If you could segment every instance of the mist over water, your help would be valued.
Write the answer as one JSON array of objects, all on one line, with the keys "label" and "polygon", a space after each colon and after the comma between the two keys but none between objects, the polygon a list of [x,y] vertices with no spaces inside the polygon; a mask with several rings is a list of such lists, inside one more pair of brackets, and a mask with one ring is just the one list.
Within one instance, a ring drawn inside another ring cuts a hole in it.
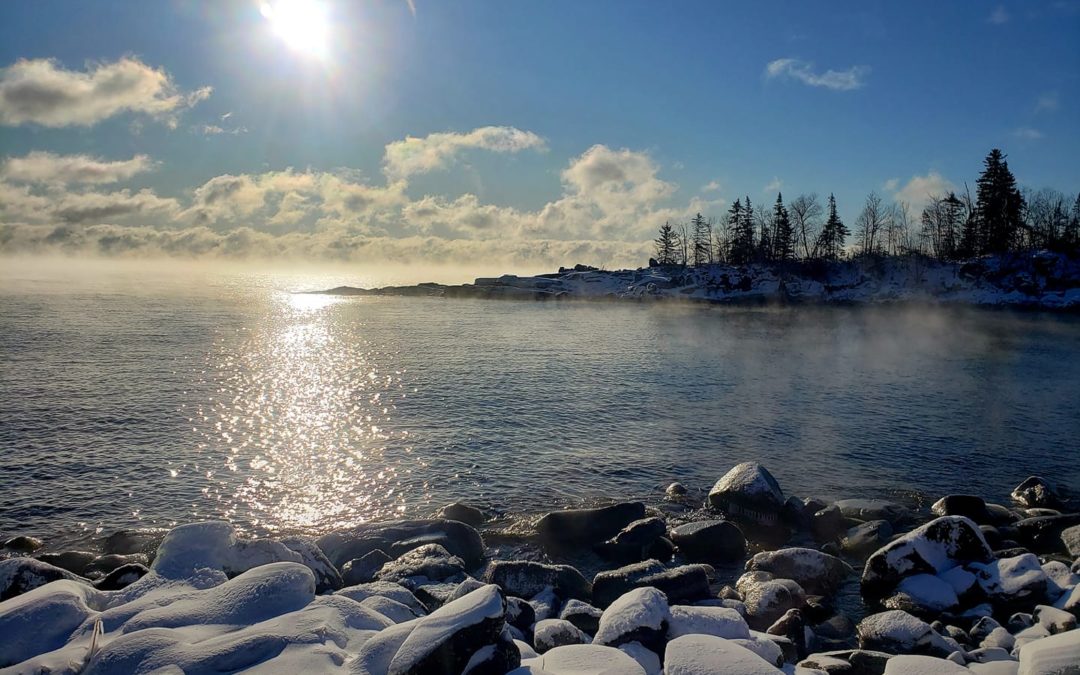
[{"label": "mist over water", "polygon": [[755,458],[769,467],[788,494],[835,497],[972,492],[1000,502],[1023,477],[1036,472],[1072,489],[1080,488],[1078,383],[1080,379],[1080,320],[1074,317],[921,307],[748,309],[660,305],[543,303],[297,295],[290,290],[437,280],[460,281],[490,271],[396,269],[285,273],[221,267],[39,263],[5,264],[0,289],[0,531],[42,535],[51,543],[80,543],[123,526],[167,525],[202,518],[225,518],[252,532],[323,531],[366,520],[428,514],[442,504],[459,499],[524,514],[601,497],[657,499],[672,479],[705,490],[734,463]]}]

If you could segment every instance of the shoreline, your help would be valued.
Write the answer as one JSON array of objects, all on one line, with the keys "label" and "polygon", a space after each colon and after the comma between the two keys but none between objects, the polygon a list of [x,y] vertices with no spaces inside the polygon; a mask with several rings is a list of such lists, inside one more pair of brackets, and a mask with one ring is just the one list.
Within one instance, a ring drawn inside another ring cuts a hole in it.
[{"label": "shoreline", "polygon": [[[125,672],[106,667],[128,637],[154,625],[197,626],[214,633],[204,604],[223,589],[244,600],[233,610],[235,626],[214,639],[260,631],[268,618],[283,626],[316,610],[361,612],[369,628],[352,629],[344,615],[319,619],[344,639],[315,644],[292,628],[277,636],[312,670],[328,649],[353,672],[383,672],[385,653],[374,647],[390,639],[393,658],[412,658],[392,634],[423,633],[426,621],[456,626],[438,647],[458,668],[483,652],[484,672],[565,672],[548,665],[558,657],[587,673],[592,658],[629,658],[626,672],[658,673],[659,663],[706,654],[718,667],[749,652],[761,672],[853,672],[856,661],[876,664],[863,672],[883,673],[897,654],[918,654],[969,672],[992,672],[970,667],[992,661],[1019,667],[1045,638],[1070,654],[1080,653],[1080,505],[1043,479],[1032,477],[1017,486],[1004,506],[966,495],[944,495],[928,512],[885,500],[847,499],[832,502],[788,496],[764,466],[744,462],[720,478],[702,502],[677,482],[667,488],[670,511],[636,502],[550,512],[510,532],[491,527],[490,513],[461,503],[445,506],[433,519],[371,523],[317,537],[242,538],[227,522],[194,523],[167,530],[124,530],[105,537],[102,555],[76,552],[37,554],[42,542],[19,536],[5,542],[0,568],[0,630],[14,630],[9,647],[0,646],[0,666],[27,673],[62,663],[79,663],[74,672]],[[288,607],[266,608],[270,595],[245,596],[241,590],[249,583],[275,587],[294,600]],[[165,646],[157,644],[138,653],[138,663],[150,663]],[[480,613],[489,625],[481,640],[472,629]],[[55,632],[60,605],[75,615]],[[191,663],[204,665],[207,655],[192,647]],[[283,667],[285,662],[271,656],[263,667]]]}]

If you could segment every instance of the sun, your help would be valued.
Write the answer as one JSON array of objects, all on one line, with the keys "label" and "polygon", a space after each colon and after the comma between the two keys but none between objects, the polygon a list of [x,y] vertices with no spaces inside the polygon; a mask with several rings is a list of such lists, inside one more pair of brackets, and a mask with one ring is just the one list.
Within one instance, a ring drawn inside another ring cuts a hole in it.
[{"label": "sun", "polygon": [[329,47],[329,22],[325,5],[315,0],[278,0],[261,3],[260,12],[268,21],[273,32],[282,39],[290,49],[304,55],[319,58],[325,58]]}]

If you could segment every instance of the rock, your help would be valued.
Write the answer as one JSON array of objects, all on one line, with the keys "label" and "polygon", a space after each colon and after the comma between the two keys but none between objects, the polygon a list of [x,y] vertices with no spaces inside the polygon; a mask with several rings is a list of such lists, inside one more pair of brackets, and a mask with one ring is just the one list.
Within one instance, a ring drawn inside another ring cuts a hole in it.
[{"label": "rock", "polygon": [[498,586],[488,585],[442,607],[426,617],[417,620],[415,626],[398,648],[389,666],[388,673],[392,675],[423,673],[454,675],[461,673],[471,664],[474,670],[482,662],[491,664],[482,672],[506,672],[520,666],[520,656],[510,637],[505,632],[505,602]]},{"label": "rock", "polygon": [[826,640],[841,641],[851,638],[855,633],[855,624],[850,618],[843,614],[835,614],[824,621],[813,626],[811,629],[815,635]]},{"label": "rock", "polygon": [[1044,627],[1052,634],[1056,634],[1075,629],[1077,626],[1077,617],[1067,611],[1044,605],[1039,605],[1034,608],[1033,617],[1036,622],[1040,624]]},{"label": "rock", "polygon": [[670,620],[670,613],[667,597],[657,589],[646,587],[633,589],[616,599],[602,614],[596,634],[592,640],[596,644],[615,647],[630,642],[638,642],[650,649],[662,650]]},{"label": "rock", "polygon": [[1067,590],[1080,583],[1080,575],[1073,573],[1068,566],[1061,562],[1056,560],[1052,560],[1043,564],[1042,568],[1048,579],[1047,592],[1047,598],[1052,601],[1057,599]]},{"label": "rock", "polygon": [[980,525],[990,525],[994,520],[987,508],[986,502],[980,497],[972,495],[954,495],[946,495],[931,506],[931,513],[937,516],[963,516]]},{"label": "rock", "polygon": [[798,663],[798,667],[819,670],[832,674],[859,675],[883,675],[887,663],[894,655],[867,650],[840,650],[813,654]]},{"label": "rock", "polygon": [[748,622],[753,628],[761,630],[766,628],[775,622],[789,610],[801,605],[805,594],[799,586],[790,580],[774,580],[757,581],[746,585],[743,592]]},{"label": "rock", "polygon": [[692,634],[704,634],[729,639],[750,639],[750,632],[746,622],[736,610],[722,607],[710,607],[679,605],[671,605],[667,637],[671,639]]},{"label": "rock", "polygon": [[948,656],[954,649],[942,636],[938,634],[925,622],[904,611],[891,610],[867,616],[857,626],[860,648],[896,654],[920,654],[943,657]]},{"label": "rock", "polygon": [[654,559],[665,562],[671,560],[675,552],[675,547],[671,540],[665,537],[659,537],[649,546],[644,551],[644,559]]},{"label": "rock", "polygon": [[896,593],[884,602],[885,607],[892,609],[901,609],[917,614],[938,614],[943,612],[955,610],[959,605],[959,601],[956,591],[951,584],[937,576],[926,574],[920,574],[904,578],[896,589]]},{"label": "rock", "polygon": [[246,539],[239,537],[233,525],[220,520],[182,525],[170,530],[158,548],[151,570],[168,579],[181,579],[191,575],[195,570],[206,568],[222,571],[231,578],[255,567],[278,562],[302,562],[301,555],[291,550],[280,542],[269,539]]},{"label": "rock", "polygon": [[839,507],[833,504],[813,513],[810,519],[810,529],[815,539],[820,542],[835,541],[848,529],[842,512]]},{"label": "rock", "polygon": [[600,609],[579,600],[571,599],[565,603],[558,617],[569,622],[584,632],[591,635],[595,634],[599,626],[599,620],[603,613]]},{"label": "rock", "polygon": [[466,575],[465,565],[463,559],[452,555],[440,544],[425,544],[403,554],[395,560],[384,565],[376,575],[377,580],[399,582],[412,577],[425,577],[429,580],[439,582],[459,583]]},{"label": "rock", "polygon": [[1067,611],[1080,619],[1080,585],[1076,585],[1071,591],[1067,592],[1060,596],[1055,604],[1055,608]]},{"label": "rock", "polygon": [[835,503],[846,518],[850,518],[862,521],[885,520],[894,526],[910,519],[911,515],[909,510],[904,506],[890,501],[871,499],[845,499]]},{"label": "rock", "polygon": [[653,587],[666,594],[670,602],[676,603],[691,602],[710,597],[709,580],[705,567],[700,565],[686,565],[669,569],[654,559],[629,565],[613,570],[598,573],[593,581],[593,602],[600,607],[606,607],[619,597],[633,588],[646,587]]},{"label": "rock", "polygon": [[477,527],[486,522],[487,518],[481,510],[469,505],[457,502],[441,507],[437,514],[436,518],[440,519],[458,521],[474,527]]},{"label": "rock", "polygon": [[0,548],[18,554],[26,554],[31,553],[43,547],[45,542],[37,538],[24,535],[18,535],[10,538],[3,542]]},{"label": "rock", "polygon": [[592,640],[589,636],[568,621],[560,619],[545,619],[535,623],[533,643],[536,651],[541,654],[554,648],[567,645],[580,644],[590,644]]},{"label": "rock", "polygon": [[755,462],[745,462],[734,467],[718,480],[708,494],[708,503],[711,508],[723,512],[729,519],[769,529],[775,529],[781,527],[780,512],[785,503],[785,497],[777,481],[766,468]]},{"label": "rock", "polygon": [[454,590],[446,601],[452,601],[464,596],[473,591],[483,587],[485,583],[471,577],[467,577],[457,584]]},{"label": "rock", "polygon": [[998,626],[992,630],[979,644],[980,648],[989,649],[1002,649],[1007,653],[1011,651],[1015,644],[1015,639],[1003,626]]},{"label": "rock", "polygon": [[590,644],[591,645],[571,645],[555,648],[522,665],[528,666],[530,670],[513,671],[506,675],[646,675],[646,671],[630,656],[616,648]]},{"label": "rock", "polygon": [[84,568],[83,575],[91,579],[98,579],[108,574],[118,568],[129,564],[148,565],[150,560],[147,555],[140,553],[132,554],[108,554],[97,557]]},{"label": "rock", "polygon": [[1080,524],[1063,529],[1060,536],[1065,549],[1069,555],[1075,558],[1080,558]]},{"label": "rock", "polygon": [[1007,626],[1007,630],[1011,633],[1016,633],[1022,630],[1033,626],[1035,622],[1033,615],[1029,613],[1020,612],[1016,612],[1009,617]]},{"label": "rock", "polygon": [[515,597],[507,597],[506,621],[511,625],[527,632],[537,619],[536,613],[532,605],[527,601],[523,599]]},{"label": "rock", "polygon": [[411,589],[416,597],[426,606],[432,610],[440,607],[452,600],[459,585],[459,582],[437,582],[429,580],[425,577],[412,577],[399,582]]},{"label": "rock", "polygon": [[665,490],[665,494],[667,498],[672,499],[682,497],[688,494],[687,488],[679,482],[672,482]]},{"label": "rock", "polygon": [[1037,476],[1030,476],[1013,489],[1010,496],[1015,502],[1023,506],[1037,508],[1058,508],[1062,502],[1051,486],[1045,479]]},{"label": "rock", "polygon": [[597,545],[595,550],[603,557],[621,562],[634,562],[641,561],[650,547],[667,532],[666,524],[661,518],[651,517],[634,521],[626,526],[613,537]]},{"label": "rock", "polygon": [[367,583],[375,580],[377,574],[385,564],[394,560],[382,550],[376,549],[359,558],[348,561],[341,567],[341,573],[343,586],[350,586]]},{"label": "rock", "polygon": [[16,557],[0,561],[0,601],[4,601],[55,581],[64,580],[81,583],[89,585],[89,581],[60,568],[32,558]]},{"label": "rock", "polygon": [[112,570],[108,574],[94,582],[93,585],[96,589],[104,591],[115,591],[125,588],[149,573],[150,570],[145,566],[139,563],[128,563]]},{"label": "rock", "polygon": [[1028,643],[1019,648],[1019,675],[1080,675],[1080,631],[1071,631]]},{"label": "rock", "polygon": [[861,581],[863,596],[873,602],[891,593],[904,578],[918,574],[935,575],[948,569],[964,563],[985,563],[995,559],[977,526],[969,519],[957,516],[944,516],[936,519],[889,543],[870,556],[865,565]]},{"label": "rock", "polygon": [[408,589],[396,583],[381,581],[347,587],[337,591],[334,595],[342,595],[360,603],[370,597],[375,596],[389,598],[407,606],[419,615],[427,614],[428,608]]},{"label": "rock", "polygon": [[969,635],[976,644],[980,643],[988,637],[991,632],[1001,627],[1000,623],[990,616],[986,616],[975,621],[970,630]]},{"label": "rock", "polygon": [[795,645],[798,658],[803,658],[808,654],[807,635],[807,626],[799,609],[790,609],[774,623],[767,628],[766,633],[773,635],[786,637]]},{"label": "rock", "polygon": [[723,520],[710,520],[687,523],[671,530],[671,539],[685,559],[691,562],[726,562],[741,559],[746,554],[746,540],[740,528],[734,522]]},{"label": "rock", "polygon": [[551,565],[528,561],[492,561],[485,574],[485,581],[498,585],[506,594],[519,597],[528,598],[540,593],[545,587],[550,587],[562,598],[588,599],[592,593],[592,585],[576,568],[566,565]]},{"label": "rock", "polygon": [[313,539],[305,537],[291,536],[280,539],[281,543],[301,556],[301,562],[314,572],[316,580],[316,592],[321,594],[340,589],[344,586],[342,577],[336,568],[319,548]]},{"label": "rock", "polygon": [[829,594],[837,590],[846,578],[854,573],[854,569],[841,559],[813,549],[794,547],[756,554],[746,563],[747,571],[766,571],[777,577],[791,579],[809,591]]},{"label": "rock", "polygon": [[893,527],[887,520],[873,520],[862,523],[851,528],[847,531],[841,542],[841,547],[844,553],[855,558],[864,559],[888,543],[893,536]]},{"label": "rock", "polygon": [[424,614],[420,613],[401,602],[385,597],[376,595],[366,598],[360,602],[361,605],[384,616],[392,621],[396,624],[404,623],[415,619]]},{"label": "rock", "polygon": [[698,675],[728,673],[743,675],[780,675],[781,671],[753,652],[728,640],[708,635],[687,635],[675,639],[668,643],[665,652],[665,675]]},{"label": "rock", "polygon": [[378,549],[395,558],[422,545],[433,543],[441,545],[452,555],[461,559],[469,569],[480,565],[484,556],[484,543],[477,529],[458,521],[436,519],[432,520],[410,520],[363,524],[344,531],[334,532],[319,538],[316,543],[332,563],[338,566]]},{"label": "rock", "polygon": [[162,528],[136,528],[117,531],[105,538],[102,544],[103,554],[118,554],[123,555],[137,553],[143,553],[153,558],[155,552],[170,530]]},{"label": "rock", "polygon": [[661,675],[662,672],[660,658],[656,653],[637,642],[631,642],[619,646],[618,649],[632,658],[640,665],[647,675]]},{"label": "rock", "polygon": [[888,660],[883,675],[966,675],[971,672],[964,666],[942,658],[920,655],[900,655]]},{"label": "rock", "polygon": [[1049,631],[1043,626],[1039,624],[1036,624],[1031,627],[1021,631],[1014,636],[1015,640],[1014,653],[1018,653],[1019,649],[1028,643],[1050,637]]},{"label": "rock", "polygon": [[784,637],[751,632],[751,637],[747,639],[736,638],[730,641],[754,653],[771,665],[781,669],[786,660],[793,662],[798,659],[794,645]]},{"label": "rock", "polygon": [[1073,513],[1054,516],[1042,516],[1024,519],[1016,522],[1013,526],[1020,542],[1038,552],[1052,552],[1063,551],[1064,542],[1061,535],[1066,529],[1080,524],[1080,513]]},{"label": "rock", "polygon": [[85,576],[84,572],[87,566],[99,556],[95,553],[84,551],[68,551],[60,553],[43,553],[36,558],[41,561],[68,571],[76,575]]},{"label": "rock", "polygon": [[975,572],[979,585],[988,599],[997,606],[1007,606],[1017,603],[1029,603],[1045,596],[1047,578],[1036,556],[1030,553],[1023,555],[994,561],[986,564],[972,563],[969,567]]},{"label": "rock", "polygon": [[551,512],[542,517],[536,524],[536,528],[543,543],[550,546],[592,546],[613,537],[623,528],[635,521],[645,517],[645,505],[640,502],[627,502],[599,508],[577,509]]}]

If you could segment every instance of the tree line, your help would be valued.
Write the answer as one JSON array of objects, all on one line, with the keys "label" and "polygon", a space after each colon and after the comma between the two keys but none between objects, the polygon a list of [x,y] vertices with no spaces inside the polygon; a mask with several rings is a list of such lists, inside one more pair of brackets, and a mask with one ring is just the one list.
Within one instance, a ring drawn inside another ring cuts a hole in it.
[{"label": "tree line", "polygon": [[851,229],[838,217],[835,197],[831,193],[824,205],[816,194],[802,194],[786,204],[780,192],[772,206],[754,205],[748,197],[736,200],[719,220],[698,214],[687,223],[663,224],[655,241],[655,264],[694,266],[714,264],[783,263],[796,260],[834,260],[854,256],[925,255],[950,262],[982,255],[1041,249],[1063,252],[1080,252],[1080,193],[1073,200],[1055,189],[1021,190],[1010,170],[1005,155],[996,147],[986,156],[973,198],[966,186],[962,194],[931,195],[921,214],[913,215],[905,202],[886,203],[875,191],[869,194]]}]

